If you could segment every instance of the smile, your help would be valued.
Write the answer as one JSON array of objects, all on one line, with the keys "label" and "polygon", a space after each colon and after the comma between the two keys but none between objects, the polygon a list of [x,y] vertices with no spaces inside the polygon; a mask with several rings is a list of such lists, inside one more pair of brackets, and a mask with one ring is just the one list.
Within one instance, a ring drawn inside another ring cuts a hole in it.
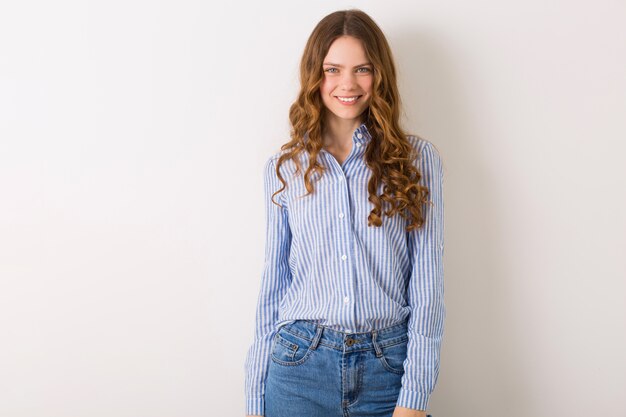
[{"label": "smile", "polygon": [[348,105],[353,104],[359,100],[362,96],[363,95],[360,95],[356,96],[345,96],[347,97],[339,96],[334,96],[343,104],[344,104]]}]

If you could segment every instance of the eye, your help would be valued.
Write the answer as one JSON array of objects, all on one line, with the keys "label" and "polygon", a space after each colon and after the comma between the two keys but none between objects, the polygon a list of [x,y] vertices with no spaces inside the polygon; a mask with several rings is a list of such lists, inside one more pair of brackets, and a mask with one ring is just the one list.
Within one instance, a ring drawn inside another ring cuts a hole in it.
[{"label": "eye", "polygon": [[371,69],[367,67],[363,67],[359,68],[360,71],[362,69],[366,71],[363,72],[371,72]]},{"label": "eye", "polygon": [[329,72],[334,73],[330,70],[337,70],[337,69],[333,67],[329,67],[331,68],[328,68],[324,71]]}]

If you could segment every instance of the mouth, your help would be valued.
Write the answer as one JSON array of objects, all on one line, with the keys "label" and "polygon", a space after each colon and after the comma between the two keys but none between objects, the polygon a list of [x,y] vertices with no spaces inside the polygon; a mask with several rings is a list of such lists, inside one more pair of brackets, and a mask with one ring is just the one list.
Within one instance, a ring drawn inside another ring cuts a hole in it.
[{"label": "mouth", "polygon": [[334,96],[341,104],[346,105],[352,105],[356,103],[362,96],[363,95],[355,95],[351,96]]}]

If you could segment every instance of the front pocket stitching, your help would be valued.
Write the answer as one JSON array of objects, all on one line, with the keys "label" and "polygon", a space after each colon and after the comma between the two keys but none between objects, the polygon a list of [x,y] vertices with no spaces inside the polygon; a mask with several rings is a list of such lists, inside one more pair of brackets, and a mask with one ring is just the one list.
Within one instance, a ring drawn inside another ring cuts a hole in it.
[{"label": "front pocket stitching", "polygon": [[[402,375],[406,371],[402,368],[403,369],[398,369],[391,367],[391,366],[387,361],[385,355],[384,348],[382,354],[379,358],[384,368],[391,372]],[[385,347],[388,347],[395,346],[403,342],[398,342],[400,343],[394,343]],[[406,338],[406,340],[404,341],[408,341],[408,337],[407,339],[405,335],[402,339]]]},{"label": "front pocket stitching", "polygon": [[298,350],[299,346],[287,340],[278,334],[277,337],[277,341],[284,346],[289,349],[293,350],[294,352]]},{"label": "front pocket stitching", "polygon": [[379,359],[381,362],[384,368],[391,372],[398,374],[402,374],[406,371],[402,370],[398,370],[394,368],[391,367],[384,356],[381,356]]},{"label": "front pocket stitching", "polygon": [[388,348],[400,344],[404,343],[408,343],[408,336],[404,335],[406,336],[401,336],[393,339],[389,339],[382,342],[378,342],[379,346],[382,348]]},{"label": "front pocket stitching", "polygon": [[[302,364],[306,360],[307,360],[310,355],[312,351],[309,344],[307,351],[304,356],[300,359],[296,361],[284,361],[277,358],[273,353],[274,349],[273,348],[270,356],[273,361],[279,364],[287,366],[294,366]],[[300,348],[296,345],[283,338],[280,334],[277,334],[275,343],[277,342],[291,350],[292,352],[291,358],[293,359],[297,350]],[[293,346],[296,346],[296,349],[294,350]]]},{"label": "front pocket stitching", "polygon": [[275,357],[273,353],[270,355],[272,360],[277,363],[282,365],[289,366],[296,366],[301,364],[306,361],[309,357],[311,355],[312,351],[309,349],[302,358],[296,361],[293,361],[289,362],[283,361]]},{"label": "front pocket stitching", "polygon": [[[293,362],[293,360],[297,351],[299,347],[299,346],[290,342],[282,337],[279,332],[276,336],[276,342],[280,344],[290,351],[289,359]],[[273,353],[274,349],[272,349]]]}]

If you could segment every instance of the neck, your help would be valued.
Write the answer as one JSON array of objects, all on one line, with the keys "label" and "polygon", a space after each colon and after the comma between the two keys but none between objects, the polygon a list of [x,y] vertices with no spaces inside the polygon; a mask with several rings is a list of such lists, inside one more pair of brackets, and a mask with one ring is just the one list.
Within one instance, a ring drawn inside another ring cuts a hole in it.
[{"label": "neck", "polygon": [[352,136],[355,130],[363,123],[361,118],[349,120],[339,118],[333,115],[330,117],[326,117],[325,122],[324,129],[322,133],[324,143],[324,147],[337,147],[341,148],[350,145],[352,141]]}]

